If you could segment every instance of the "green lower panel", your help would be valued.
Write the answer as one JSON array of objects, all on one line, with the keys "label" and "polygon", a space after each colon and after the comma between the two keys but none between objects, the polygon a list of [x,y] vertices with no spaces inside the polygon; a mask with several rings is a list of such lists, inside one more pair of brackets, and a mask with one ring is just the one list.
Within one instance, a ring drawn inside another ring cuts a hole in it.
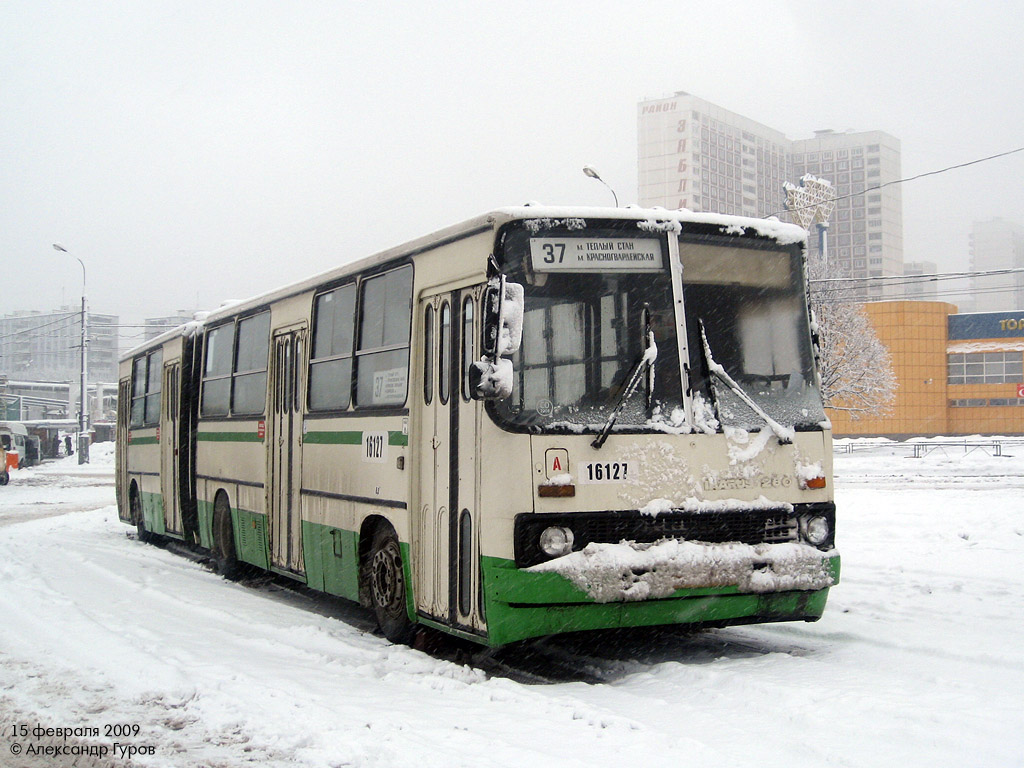
[{"label": "green lower panel", "polygon": [[[359,533],[349,530],[303,521],[303,554],[308,586],[355,602],[359,602]],[[409,544],[400,541],[406,587],[407,612],[411,620],[416,621],[413,580]]]},{"label": "green lower panel", "polygon": [[307,583],[310,587],[352,600],[358,601],[358,535],[354,532],[309,522],[302,521],[303,539],[303,555],[306,569]]},{"label": "green lower panel", "polygon": [[166,535],[166,527],[165,523],[163,498],[162,494],[143,492],[141,494],[141,500],[145,529],[153,534]]},{"label": "green lower panel", "polygon": [[[829,589],[756,594],[739,593],[735,587],[679,590],[667,598],[647,601],[596,603],[565,578],[553,573],[530,573],[517,569],[512,561],[484,557],[483,564],[489,645],[500,645],[528,638],[574,631],[690,623],[797,620],[813,619],[822,616]],[[829,568],[835,584],[839,579],[839,556],[829,559]]]},{"label": "green lower panel", "polygon": [[213,537],[212,530],[213,510],[214,506],[212,502],[202,500],[198,500],[197,505],[197,509],[199,528],[200,545],[207,549],[213,550]]},{"label": "green lower panel", "polygon": [[232,509],[236,546],[236,551],[238,559],[266,570],[269,566],[267,527],[267,518],[265,514],[252,512],[245,510]]},{"label": "green lower panel", "polygon": [[[268,555],[267,518],[266,514],[231,507],[236,555],[240,561],[252,564],[264,569],[268,569],[269,563]],[[204,548],[211,550],[214,548],[213,525],[214,504],[200,499],[197,504],[200,544]]]}]

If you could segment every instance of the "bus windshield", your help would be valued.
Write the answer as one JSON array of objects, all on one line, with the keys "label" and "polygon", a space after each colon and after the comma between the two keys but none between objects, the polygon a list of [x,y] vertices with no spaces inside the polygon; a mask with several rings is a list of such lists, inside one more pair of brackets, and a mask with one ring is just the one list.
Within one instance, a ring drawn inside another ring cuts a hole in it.
[{"label": "bus windshield", "polygon": [[[741,389],[763,412],[784,426],[813,428],[826,419],[815,381],[813,359],[800,256],[797,250],[750,246],[748,242],[729,244],[684,241],[681,237],[679,244],[694,392],[713,398],[721,425],[757,430],[765,427],[764,419],[745,403],[736,388]],[[713,362],[723,367],[733,386],[709,372]]]},{"label": "bus windshield", "polygon": [[[513,359],[514,375],[512,396],[495,403],[496,416],[510,428],[534,431],[599,431],[621,402],[616,429],[639,429],[662,420],[682,422],[682,396],[667,241],[664,235],[622,229],[550,230],[535,231],[528,226],[506,228],[501,256],[506,279],[524,286],[523,342]],[[631,395],[626,388],[636,369],[643,368]]]}]

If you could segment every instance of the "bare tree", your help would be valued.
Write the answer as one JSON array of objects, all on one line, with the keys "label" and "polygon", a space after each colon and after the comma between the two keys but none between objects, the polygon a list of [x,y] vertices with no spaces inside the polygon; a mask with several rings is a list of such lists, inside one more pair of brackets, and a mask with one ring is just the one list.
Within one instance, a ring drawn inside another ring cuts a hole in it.
[{"label": "bare tree", "polygon": [[[898,384],[888,349],[879,339],[871,325],[863,305],[836,282],[825,277],[812,281],[811,300],[816,319],[821,353],[820,365],[823,397],[826,406],[832,409],[850,412],[853,418],[860,416],[885,416],[894,401]],[[819,263],[810,271],[824,276],[825,271]]]}]

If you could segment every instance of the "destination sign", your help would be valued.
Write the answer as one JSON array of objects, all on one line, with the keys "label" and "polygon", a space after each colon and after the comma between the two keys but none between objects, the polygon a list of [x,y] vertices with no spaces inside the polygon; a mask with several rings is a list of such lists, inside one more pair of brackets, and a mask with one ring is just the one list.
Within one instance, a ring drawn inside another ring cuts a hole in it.
[{"label": "destination sign", "polygon": [[530,239],[531,261],[534,272],[553,272],[582,273],[611,271],[620,272],[652,272],[661,271],[664,265],[661,240],[654,238],[561,238],[539,237]]}]

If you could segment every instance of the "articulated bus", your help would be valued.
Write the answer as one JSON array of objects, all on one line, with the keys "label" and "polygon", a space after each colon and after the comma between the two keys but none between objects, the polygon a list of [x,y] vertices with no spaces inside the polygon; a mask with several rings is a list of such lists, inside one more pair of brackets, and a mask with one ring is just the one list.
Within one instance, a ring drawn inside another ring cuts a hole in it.
[{"label": "articulated bus", "polygon": [[831,474],[831,430],[822,405],[807,291],[804,230],[776,221],[662,210],[526,207],[502,209],[291,286],[223,308],[132,350],[120,362],[117,476],[119,515],[146,540],[164,536],[204,549],[227,578],[254,566],[371,607],[385,637],[407,643],[422,625],[492,646],[569,631],[676,624],[711,626],[820,618],[839,571]]}]

